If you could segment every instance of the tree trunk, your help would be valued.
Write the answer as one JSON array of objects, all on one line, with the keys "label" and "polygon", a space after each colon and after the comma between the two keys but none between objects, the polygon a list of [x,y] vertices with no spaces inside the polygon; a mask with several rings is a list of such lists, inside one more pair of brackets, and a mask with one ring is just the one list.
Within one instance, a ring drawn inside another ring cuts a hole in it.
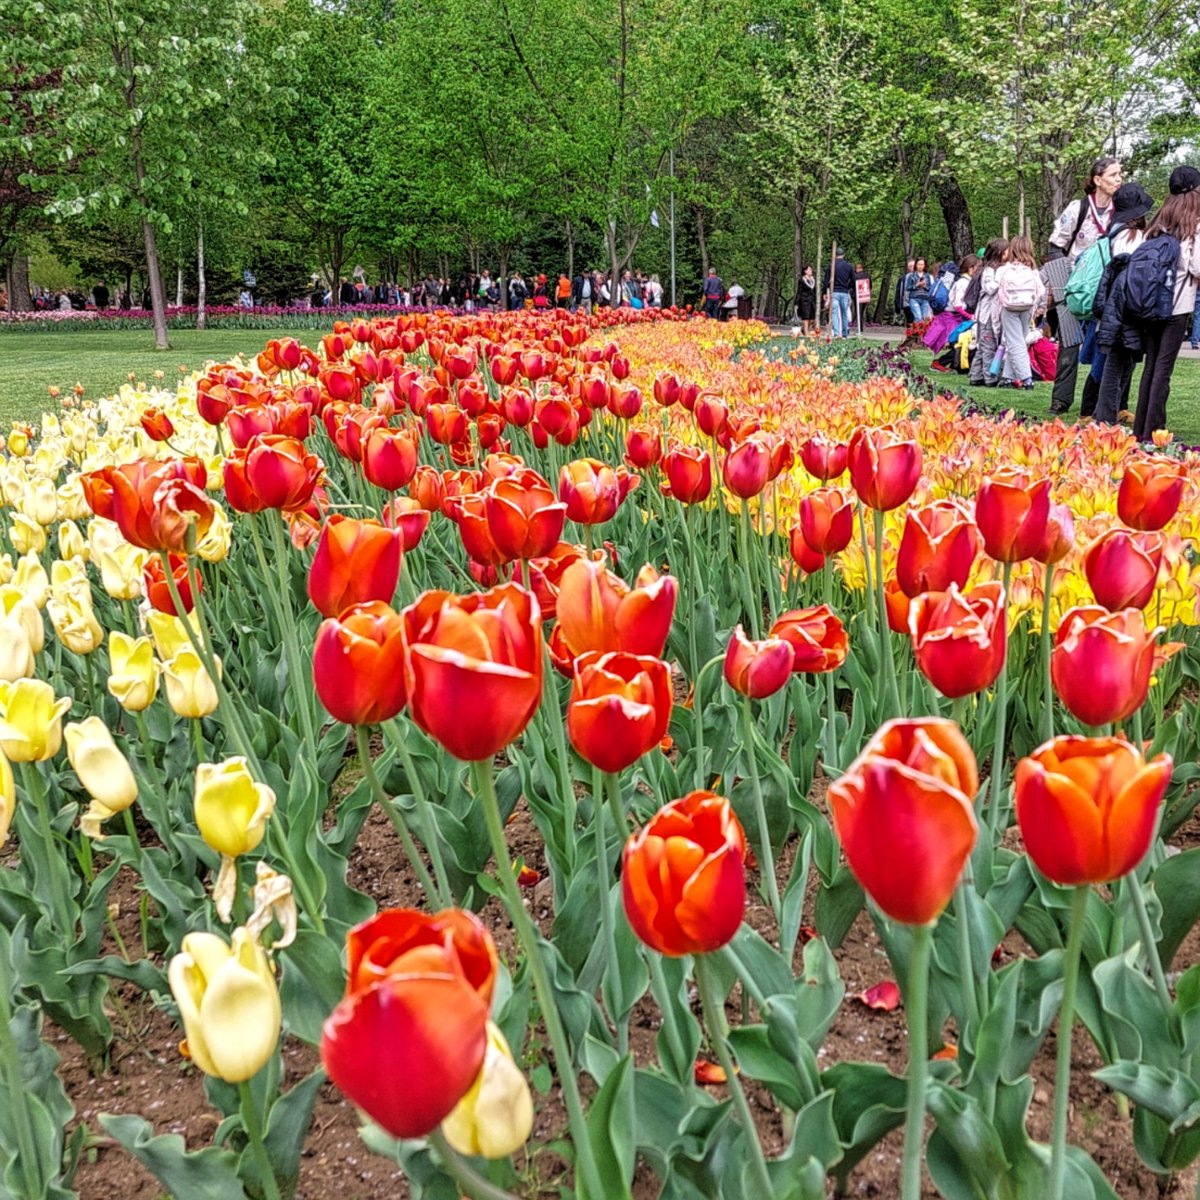
[{"label": "tree trunk", "polygon": [[793,229],[793,258],[792,267],[793,289],[793,316],[798,315],[798,304],[804,268],[804,220],[806,204],[806,195],[803,188],[797,188],[794,194],[791,209]]},{"label": "tree trunk", "polygon": [[618,254],[616,237],[617,231],[617,223],[615,218],[610,218],[606,223],[606,240],[610,263],[610,277],[609,284],[610,298],[609,303],[611,308],[618,308],[621,302],[621,283],[620,276],[621,266]]},{"label": "tree trunk", "polygon": [[902,203],[901,210],[901,233],[904,256],[906,261],[915,257],[912,233],[913,213],[911,201],[906,197]]},{"label": "tree trunk", "polygon": [[508,278],[509,250],[502,247],[498,252],[499,265],[497,282],[500,295],[500,311],[507,311],[509,307],[507,282]]},{"label": "tree trunk", "polygon": [[182,308],[184,301],[184,274],[181,255],[180,259],[177,265],[176,291],[175,304],[175,308]]},{"label": "tree trunk", "polygon": [[695,210],[698,243],[701,259],[701,280],[707,279],[709,267],[709,261],[703,209],[697,208]]},{"label": "tree trunk", "polygon": [[821,265],[823,249],[824,228],[819,228],[818,233],[815,278],[815,293],[814,297],[815,307],[815,315],[814,328],[819,332],[821,328],[822,298]]},{"label": "tree trunk", "polygon": [[29,281],[28,256],[24,251],[17,251],[9,261],[6,272],[7,282],[7,306],[9,312],[19,312],[32,311],[33,304]]},{"label": "tree trunk", "polygon": [[[937,198],[942,210],[954,259],[960,259],[973,252],[976,247],[968,203],[955,176],[948,172],[936,185]],[[912,252],[906,235],[905,257],[911,257]]]},{"label": "tree trunk", "polygon": [[565,220],[565,229],[567,241],[568,259],[568,266],[567,273],[568,277],[574,280],[575,272],[574,268],[575,248],[575,243],[574,232],[570,219]]},{"label": "tree trunk", "polygon": [[207,290],[204,245],[204,233],[203,220],[201,219],[198,226],[197,245],[197,275],[198,279],[197,294],[197,309],[196,328],[203,331],[206,327],[206,296]]}]

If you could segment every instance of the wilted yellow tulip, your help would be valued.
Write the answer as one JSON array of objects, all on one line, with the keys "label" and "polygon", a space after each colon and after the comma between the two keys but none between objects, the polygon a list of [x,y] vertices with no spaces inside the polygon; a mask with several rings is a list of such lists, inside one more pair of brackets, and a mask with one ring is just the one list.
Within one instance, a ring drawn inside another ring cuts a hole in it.
[{"label": "wilted yellow tulip", "polygon": [[58,527],[58,544],[60,557],[65,560],[76,558],[86,562],[89,552],[86,540],[74,520],[63,520]]},{"label": "wilted yellow tulip", "polygon": [[91,582],[82,558],[77,558],[56,559],[51,565],[50,579],[51,583],[51,598],[61,600],[71,593],[91,603],[92,597]]},{"label": "wilted yellow tulip", "polygon": [[[247,922],[247,929],[259,939],[274,920],[281,926],[280,937],[273,942],[273,949],[281,949],[289,945],[295,940],[298,917],[291,878],[276,871],[261,859],[256,865],[255,883],[253,890],[253,912]],[[222,920],[229,920],[228,916],[222,916]]]},{"label": "wilted yellow tulip", "polygon": [[203,539],[197,544],[196,552],[203,560],[214,563],[222,561],[227,557],[231,545],[232,527],[228,515],[220,505],[214,505],[212,522]]},{"label": "wilted yellow tulip", "polygon": [[265,952],[247,929],[239,928],[232,934],[232,946],[213,933],[195,932],[184,936],[180,951],[169,963],[168,980],[185,1028],[187,1054],[203,1072],[232,1084],[249,1080],[268,1062],[276,1047],[281,1023],[281,1007],[274,975]]},{"label": "wilted yellow tulip", "polygon": [[92,549],[92,560],[99,569],[103,588],[114,600],[131,600],[139,598],[144,592],[143,573],[148,556],[147,551],[123,542],[110,549]]},{"label": "wilted yellow tulip", "polygon": [[47,540],[44,527],[24,513],[20,511],[13,516],[9,526],[9,538],[15,550],[22,555],[39,554],[44,550]]},{"label": "wilted yellow tulip", "polygon": [[266,785],[255,781],[250,772],[245,757],[230,757],[220,763],[200,763],[196,770],[194,808],[196,824],[206,843],[220,854],[234,858],[254,850],[262,842],[267,822],[274,810],[276,799],[274,792]]},{"label": "wilted yellow tulip", "polygon": [[14,616],[0,616],[0,680],[10,681],[33,676],[36,664],[34,655],[25,626]]},{"label": "wilted yellow tulip", "polygon": [[51,480],[45,477],[33,479],[28,483],[21,501],[21,511],[42,527],[52,524],[58,519],[58,499],[55,487]]},{"label": "wilted yellow tulip", "polygon": [[35,679],[21,679],[13,682],[0,682],[0,749],[10,762],[28,762],[43,761],[52,757],[58,752],[62,741],[61,717],[71,706],[71,698],[56,698],[51,684]]},{"label": "wilted yellow tulip", "polygon": [[45,568],[36,554],[29,552],[23,554],[18,561],[12,581],[39,610],[44,606],[50,594],[50,584]]},{"label": "wilted yellow tulip", "polygon": [[85,598],[73,592],[63,593],[61,599],[52,596],[47,604],[47,611],[58,638],[66,647],[75,653],[84,655],[89,654],[104,642],[104,631],[95,615],[90,598]]},{"label": "wilted yellow tulip", "polygon": [[44,647],[45,639],[45,628],[42,615],[37,606],[18,585],[14,584],[0,585],[0,613],[19,622],[25,630],[33,654],[40,653]]},{"label": "wilted yellow tulip", "polygon": [[[218,696],[215,685],[197,654],[189,648],[180,650],[163,664],[162,671],[169,705],[179,717],[200,718],[210,715],[218,707]],[[221,665],[218,658],[217,665],[219,671]]]},{"label": "wilted yellow tulip", "polygon": [[442,1124],[442,1131],[451,1146],[463,1154],[493,1159],[507,1157],[526,1142],[532,1130],[533,1106],[530,1091],[524,1076],[513,1060],[509,1046],[499,1028],[489,1020],[487,1024],[487,1046],[483,1065],[475,1082]]},{"label": "wilted yellow tulip", "polygon": [[69,760],[81,784],[91,798],[91,804],[80,819],[80,832],[91,838],[101,838],[100,822],[129,808],[138,797],[137,783],[129,763],[115,744],[109,730],[101,718],[92,715],[82,722],[66,724],[65,738]]},{"label": "wilted yellow tulip", "polygon": [[28,435],[22,430],[15,428],[8,435],[7,443],[9,451],[14,457],[22,457],[27,453],[29,445]]},{"label": "wilted yellow tulip", "polygon": [[110,676],[107,682],[108,689],[124,710],[135,713],[143,711],[153,702],[158,690],[159,666],[154,657],[153,646],[148,637],[132,638],[120,631],[114,630],[109,635]]}]

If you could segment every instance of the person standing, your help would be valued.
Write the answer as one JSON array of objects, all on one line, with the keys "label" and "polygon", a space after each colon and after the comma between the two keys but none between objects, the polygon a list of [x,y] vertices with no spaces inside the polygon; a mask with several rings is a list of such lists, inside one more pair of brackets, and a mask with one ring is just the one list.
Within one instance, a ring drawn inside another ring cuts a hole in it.
[{"label": "person standing", "polygon": [[738,306],[740,298],[746,294],[744,290],[735,280],[730,285],[723,304],[723,320],[729,320],[738,316]]},{"label": "person standing", "polygon": [[648,307],[661,309],[663,302],[663,287],[657,274],[652,274],[647,281],[645,287],[645,297]]},{"label": "person standing", "polygon": [[997,299],[998,287],[998,273],[1004,262],[1008,251],[1008,241],[1003,238],[994,238],[987,243],[981,267],[980,295],[976,310],[976,350],[971,365],[969,381],[972,385],[994,386],[997,382],[990,372],[990,366],[999,346],[1000,307]]},{"label": "person standing", "polygon": [[1020,389],[1032,389],[1033,385],[1027,339],[1035,312],[1045,299],[1046,290],[1038,273],[1031,239],[1021,235],[1010,242],[1006,261],[997,274],[1002,336],[1005,350],[1002,385]]},{"label": "person standing", "polygon": [[570,304],[572,289],[571,279],[564,272],[560,272],[557,283],[556,298],[556,307],[563,309],[567,309]]},{"label": "person standing", "polygon": [[799,284],[797,302],[797,314],[801,323],[802,333],[806,336],[810,335],[813,331],[816,319],[816,281],[813,265],[805,265]]},{"label": "person standing", "polygon": [[907,281],[909,276],[915,269],[915,259],[908,259],[904,270],[900,275],[896,283],[893,300],[893,307],[896,314],[907,327],[911,320],[911,316],[908,306]]},{"label": "person standing", "polygon": [[714,267],[710,267],[703,285],[704,315],[714,320],[719,318],[721,305],[725,295],[725,285]]},{"label": "person standing", "polygon": [[905,293],[908,312],[913,323],[930,319],[932,315],[930,299],[935,283],[934,279],[927,269],[926,259],[919,257],[915,261],[912,271],[905,277]]},{"label": "person standing", "polygon": [[853,266],[845,259],[843,250],[839,247],[835,252],[835,259],[828,282],[828,299],[831,309],[831,333],[833,338],[847,339],[850,335],[851,297],[855,288],[855,274]]},{"label": "person standing", "polygon": [[[1079,256],[1109,230],[1112,221],[1113,199],[1123,180],[1122,165],[1118,158],[1102,156],[1092,164],[1083,197],[1069,203],[1059,216],[1049,240],[1047,259],[1042,274],[1054,306],[1055,326],[1059,347],[1050,410],[1051,414],[1063,414],[1073,406],[1080,350],[1086,332],[1064,303],[1064,290],[1072,267]],[[1084,383],[1088,394],[1084,402],[1089,411],[1094,407],[1098,383]]]},{"label": "person standing", "polygon": [[1169,183],[1169,195],[1148,228],[1144,250],[1159,237],[1169,236],[1179,240],[1179,250],[1175,269],[1173,315],[1165,321],[1147,322],[1144,328],[1145,363],[1141,379],[1133,429],[1134,437],[1146,443],[1155,431],[1166,427],[1166,409],[1171,377],[1180,349],[1192,322],[1197,299],[1197,284],[1200,279],[1200,170],[1190,166],[1180,166],[1173,171]]},{"label": "person standing", "polygon": [[1198,292],[1197,300],[1193,315],[1193,320],[1190,335],[1190,345],[1192,350],[1200,350],[1200,292]]}]

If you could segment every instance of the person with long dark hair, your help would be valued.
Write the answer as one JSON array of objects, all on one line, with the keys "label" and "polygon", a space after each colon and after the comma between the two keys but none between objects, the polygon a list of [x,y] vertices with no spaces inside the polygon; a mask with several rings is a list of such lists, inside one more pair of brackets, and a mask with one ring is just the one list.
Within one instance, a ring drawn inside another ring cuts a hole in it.
[{"label": "person with long dark hair", "polygon": [[1190,328],[1197,295],[1197,283],[1200,278],[1200,171],[1190,165],[1175,168],[1170,178],[1169,195],[1147,229],[1146,244],[1164,235],[1176,238],[1180,246],[1176,269],[1172,316],[1165,321],[1149,322],[1144,327],[1143,340],[1145,358],[1133,428],[1134,436],[1140,441],[1149,441],[1155,430],[1166,428],[1166,409],[1171,377],[1182,343]]},{"label": "person with long dark hair", "polygon": [[[1049,240],[1047,260],[1042,269],[1042,275],[1054,302],[1059,347],[1050,410],[1053,415],[1068,412],[1074,401],[1080,346],[1084,339],[1084,329],[1064,304],[1064,289],[1074,262],[1085,250],[1108,232],[1112,220],[1113,198],[1123,181],[1121,161],[1113,157],[1101,157],[1092,164],[1083,196],[1067,205],[1059,216]],[[1092,410],[1099,385],[1096,380],[1084,384],[1089,391],[1086,407]]]}]

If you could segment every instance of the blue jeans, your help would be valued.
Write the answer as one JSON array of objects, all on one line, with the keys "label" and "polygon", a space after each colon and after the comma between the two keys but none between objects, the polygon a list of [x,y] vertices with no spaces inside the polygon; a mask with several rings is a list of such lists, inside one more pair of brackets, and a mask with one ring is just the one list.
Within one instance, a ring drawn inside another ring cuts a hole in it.
[{"label": "blue jeans", "polygon": [[918,298],[913,298],[909,299],[908,306],[914,323],[931,318],[933,314],[930,303],[928,299]]},{"label": "blue jeans", "polygon": [[831,320],[833,337],[848,338],[850,333],[850,293],[834,291],[832,295],[832,307]]},{"label": "blue jeans", "polygon": [[1200,342],[1200,293],[1198,293],[1197,303],[1194,312],[1189,341],[1194,349]]}]

